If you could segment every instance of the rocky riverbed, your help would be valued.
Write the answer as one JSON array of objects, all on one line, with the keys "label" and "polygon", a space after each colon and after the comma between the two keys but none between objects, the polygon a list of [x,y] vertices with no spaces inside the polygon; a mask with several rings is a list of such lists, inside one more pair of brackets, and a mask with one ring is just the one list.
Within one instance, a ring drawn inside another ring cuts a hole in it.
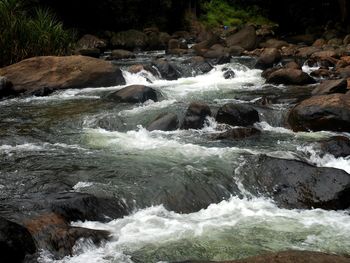
[{"label": "rocky riverbed", "polygon": [[349,262],[350,246],[350,138],[349,134],[350,96],[348,89],[349,50],[344,41],[338,45],[317,42],[311,47],[274,39],[261,42],[261,48],[256,49],[257,37],[255,28],[247,27],[225,39],[213,35],[189,48],[183,33],[169,41],[168,51],[136,52],[128,55],[122,50],[104,54],[113,61],[81,56],[31,58],[0,70],[0,156],[0,249],[5,262],[141,262],[159,262],[244,260],[236,262],[313,262]]}]

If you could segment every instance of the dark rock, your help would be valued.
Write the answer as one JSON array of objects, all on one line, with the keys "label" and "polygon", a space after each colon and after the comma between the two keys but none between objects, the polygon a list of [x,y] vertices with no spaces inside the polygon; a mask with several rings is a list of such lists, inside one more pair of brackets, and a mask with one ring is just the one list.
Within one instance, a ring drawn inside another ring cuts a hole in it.
[{"label": "dark rock", "polygon": [[337,158],[342,157],[346,157],[350,155],[350,140],[348,137],[342,136],[336,136],[332,137],[327,140],[319,142],[321,150],[326,153],[331,154]]},{"label": "dark rock", "polygon": [[216,118],[216,122],[228,124],[232,126],[248,126],[253,124],[257,122],[259,122],[259,115],[257,111],[252,107],[248,105],[242,104],[238,104],[228,103],[230,104],[226,104],[219,109]]},{"label": "dark rock", "polygon": [[1,262],[22,263],[25,258],[36,253],[36,246],[32,237],[29,231],[24,227],[16,223],[12,222],[0,217],[0,246]]},{"label": "dark rock", "polygon": [[317,47],[322,47],[327,44],[327,41],[324,39],[321,38],[316,40],[315,41],[312,46]]},{"label": "dark rock", "polygon": [[255,128],[240,127],[236,127],[236,128],[229,129],[229,130],[222,133],[214,134],[210,136],[211,139],[218,140],[237,140],[242,139],[253,136],[258,135],[262,132],[261,131]]},{"label": "dark rock", "polygon": [[1,77],[0,75],[0,98],[3,97],[11,95],[14,93],[13,89],[13,85],[11,81],[10,81],[5,77]]},{"label": "dark rock", "polygon": [[218,58],[223,56],[227,53],[225,49],[222,45],[218,44],[214,44],[214,45],[210,47],[208,51],[203,54],[204,59],[205,58],[210,58],[208,59],[214,58]]},{"label": "dark rock", "polygon": [[226,68],[224,68],[223,71],[224,72],[223,77],[226,79],[231,79],[235,77],[235,73],[232,69]]},{"label": "dark rock", "polygon": [[181,77],[181,72],[178,70],[177,70],[176,66],[164,59],[158,59],[154,61],[153,60],[152,65],[156,67],[161,75],[162,78],[168,80],[175,80]]},{"label": "dark rock", "polygon": [[256,64],[255,67],[259,69],[263,69],[263,70],[271,67],[276,63],[278,63],[281,59],[281,54],[279,50],[275,48],[266,48],[262,53],[258,59]]},{"label": "dark rock", "polygon": [[279,206],[287,208],[307,209],[316,208],[335,210],[340,210],[349,208],[350,204],[350,176],[345,171],[333,168],[329,168],[317,167],[301,161],[280,159],[271,157],[264,155],[252,156],[241,168],[238,175],[244,187],[254,195],[271,197]]},{"label": "dark rock", "polygon": [[312,95],[324,95],[336,93],[341,93],[345,94],[348,90],[349,91],[347,88],[347,80],[345,79],[340,79],[338,80],[328,80],[324,81],[319,85],[312,91]]},{"label": "dark rock", "polygon": [[66,56],[62,57],[46,56],[41,57],[36,57],[24,60],[18,63],[0,69],[0,75],[4,76],[13,83],[12,93],[17,94],[24,93],[31,94],[44,89],[52,91],[56,90],[67,89],[93,87],[105,87],[126,84],[121,71],[118,67],[109,62],[102,60],[89,57],[79,56]]},{"label": "dark rock", "polygon": [[313,44],[315,40],[315,36],[312,34],[304,34],[302,35],[297,35],[289,37],[288,37],[287,41],[293,43],[297,44],[301,44],[312,45]]},{"label": "dark rock", "polygon": [[327,69],[324,69],[320,68],[320,69],[313,71],[310,73],[310,76],[317,78],[329,78],[333,77],[334,74],[335,76],[334,72],[331,71]]},{"label": "dark rock", "polygon": [[179,125],[179,121],[177,115],[172,113],[166,113],[160,115],[147,126],[147,130],[151,131],[155,130],[168,131],[172,131],[178,129]]},{"label": "dark rock", "polygon": [[271,74],[276,71],[280,69],[281,68],[272,67],[274,68],[269,68],[265,70],[261,73],[261,76],[266,79],[268,79]]},{"label": "dark rock", "polygon": [[177,39],[170,39],[168,43],[168,48],[169,50],[174,49],[179,49],[180,47],[180,41]]},{"label": "dark rock", "polygon": [[147,46],[147,36],[145,33],[135,30],[129,30],[127,31],[123,31],[116,33],[114,33],[111,40],[111,44],[113,48],[118,49],[124,49],[128,50],[143,49]]},{"label": "dark rock", "polygon": [[113,50],[111,54],[112,58],[113,59],[117,59],[115,60],[122,59],[135,58],[135,54],[132,52],[125,50],[119,49],[115,49],[117,50]]},{"label": "dark rock", "polygon": [[181,126],[182,129],[199,129],[203,128],[207,116],[211,116],[211,111],[208,105],[203,103],[193,102],[189,105],[189,106],[186,112],[185,117]]},{"label": "dark rock", "polygon": [[255,29],[253,26],[246,26],[238,32],[228,37],[227,36],[226,43],[227,47],[235,46],[239,46],[249,51],[253,50],[256,46],[257,41],[257,37]]},{"label": "dark rock", "polygon": [[246,49],[241,48],[243,47],[237,46],[231,46],[226,49],[229,54],[229,55],[234,56],[241,56],[245,50]]},{"label": "dark rock", "polygon": [[107,99],[115,100],[119,102],[134,103],[142,103],[148,100],[158,101],[157,94],[155,90],[149,87],[142,85],[131,85],[115,92],[111,93],[107,95]]},{"label": "dark rock", "polygon": [[210,38],[199,43],[193,46],[192,49],[194,49],[198,55],[202,56],[209,48],[216,44],[220,43],[221,41],[219,36],[215,34],[213,34]]},{"label": "dark rock", "polygon": [[301,70],[293,69],[287,68],[289,69],[280,69],[270,74],[267,79],[267,83],[277,84],[292,85],[303,85],[312,84],[316,82],[315,80],[306,73],[305,73]]},{"label": "dark rock", "polygon": [[101,50],[105,49],[107,45],[106,41],[101,39],[96,36],[88,34],[85,34],[77,43],[77,48],[80,49],[97,49]]},{"label": "dark rock", "polygon": [[329,95],[325,95],[315,96],[305,100],[295,106],[290,112],[288,117],[288,121],[294,131],[319,131],[323,130],[348,132],[350,129],[350,94],[333,94]]},{"label": "dark rock", "polygon": [[[348,257],[322,253],[320,252],[296,251],[286,251],[284,252],[270,253],[256,256],[245,259],[236,260],[221,262],[223,263],[350,263],[350,258]],[[193,261],[189,260],[191,261],[186,261],[181,263],[213,263],[215,262],[209,261]],[[220,262],[216,262],[216,263],[220,263]]]}]

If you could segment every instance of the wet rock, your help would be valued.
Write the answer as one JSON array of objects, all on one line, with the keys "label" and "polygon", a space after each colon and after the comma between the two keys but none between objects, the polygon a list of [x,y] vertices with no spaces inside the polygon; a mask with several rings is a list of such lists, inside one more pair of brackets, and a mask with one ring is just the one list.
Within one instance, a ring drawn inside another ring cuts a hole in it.
[{"label": "wet rock", "polygon": [[317,78],[330,78],[334,77],[335,73],[329,70],[324,68],[320,68],[320,69],[313,71],[310,73],[310,76]]},{"label": "wet rock", "polygon": [[147,46],[147,36],[145,33],[135,30],[130,30],[126,31],[122,31],[117,33],[114,33],[111,39],[111,46],[116,49],[124,49],[128,50],[143,49]]},{"label": "wet rock", "polygon": [[175,80],[181,77],[181,73],[176,67],[176,66],[169,62],[165,59],[158,59],[154,61],[153,60],[152,64],[155,68],[156,67],[161,75],[162,78],[168,80]]},{"label": "wet rock", "polygon": [[349,208],[350,204],[350,175],[342,170],[331,168],[317,167],[301,161],[280,159],[271,157],[264,155],[252,156],[240,169],[238,174],[244,187],[254,195],[271,197],[281,207],[303,209],[319,208],[333,210],[340,210]]},{"label": "wet rock", "polygon": [[13,85],[11,81],[10,81],[5,77],[1,77],[0,75],[0,98],[3,97],[11,95],[14,93],[13,89]]},{"label": "wet rock", "polygon": [[205,74],[206,73],[210,72],[213,68],[214,67],[203,58],[204,57],[199,56],[195,56],[185,61],[181,64],[188,66],[195,75]]},{"label": "wet rock", "polygon": [[183,122],[181,126],[182,129],[200,129],[204,127],[205,121],[208,116],[211,116],[211,111],[208,105],[204,103],[194,102],[192,102],[189,106],[186,112]]},{"label": "wet rock", "polygon": [[276,39],[271,39],[267,40],[267,41],[260,44],[260,47],[265,48],[271,48],[282,49],[280,48],[285,47],[289,45],[289,43],[285,41]]},{"label": "wet rock", "polygon": [[210,138],[216,140],[237,140],[246,138],[258,135],[262,132],[261,131],[255,128],[240,127],[236,127],[236,128],[229,129],[229,130],[222,133],[216,134],[211,135]]},{"label": "wet rock", "polygon": [[157,94],[155,90],[149,87],[142,85],[131,85],[115,92],[111,93],[106,96],[107,99],[114,100],[119,102],[134,103],[142,103],[148,100],[158,101]]},{"label": "wet rock", "polygon": [[76,55],[89,56],[87,57],[99,58],[101,54],[101,53],[100,49],[96,48],[87,48],[85,49],[80,49],[75,52]]},{"label": "wet rock", "polygon": [[111,54],[112,59],[116,59],[116,60],[120,59],[124,59],[135,58],[135,54],[132,52],[125,50],[119,49],[115,49],[117,50],[113,50]]},{"label": "wet rock", "polygon": [[173,113],[164,113],[166,114],[161,114],[147,126],[147,130],[151,131],[155,130],[168,131],[172,131],[178,129],[179,125],[179,121],[177,115]]},{"label": "wet rock", "polygon": [[[223,263],[350,263],[350,258],[348,257],[322,253],[320,252],[296,251],[286,251],[284,252],[270,253],[256,256],[245,259],[229,261],[221,262]],[[214,263],[210,261],[193,261],[189,260],[181,263]],[[216,263],[220,263],[220,262],[216,262]]]},{"label": "wet rock", "polygon": [[330,95],[325,95],[315,96],[305,100],[295,106],[290,112],[288,117],[288,121],[294,131],[319,131],[323,130],[348,132],[350,129],[350,95],[344,94],[332,94]]},{"label": "wet rock", "polygon": [[106,47],[107,45],[106,41],[101,39],[96,36],[88,34],[85,34],[77,43],[77,47],[75,53],[79,55],[88,56],[96,58],[99,58],[102,50],[103,51]]},{"label": "wet rock", "polygon": [[257,111],[252,107],[248,105],[242,104],[238,104],[228,103],[230,104],[226,104],[219,109],[216,118],[216,122],[228,124],[232,126],[248,126],[253,124],[257,122],[259,122],[259,115]]},{"label": "wet rock", "polygon": [[25,224],[29,231],[36,241],[37,245],[40,249],[46,250],[50,252],[58,259],[68,255],[72,255],[74,246],[79,239],[90,239],[94,244],[99,245],[103,241],[108,240],[110,235],[108,231],[88,229],[87,228],[75,227],[70,226],[68,222],[62,217],[53,213],[48,214],[44,214],[26,221]]},{"label": "wet rock", "polygon": [[228,37],[227,36],[226,43],[227,47],[235,46],[239,46],[249,51],[253,50],[256,46],[257,41],[257,37],[255,29],[253,26],[246,26],[238,32]]},{"label": "wet rock", "polygon": [[52,92],[54,90],[93,87],[105,87],[126,84],[121,71],[118,67],[106,61],[89,57],[81,56],[67,56],[63,57],[47,56],[41,57],[36,57],[24,60],[18,63],[0,69],[0,75],[4,76],[13,83],[12,93],[17,94],[24,93],[31,94],[45,90]]},{"label": "wet rock", "polygon": [[141,72],[143,70],[145,70],[144,66],[141,64],[137,64],[130,66],[128,69],[129,72],[135,74]]},{"label": "wet rock", "polygon": [[258,59],[256,64],[255,67],[259,69],[263,69],[263,70],[271,67],[276,63],[278,63],[281,59],[281,54],[279,50],[275,48],[266,48],[262,53]]},{"label": "wet rock", "polygon": [[266,79],[268,79],[271,74],[276,71],[280,69],[281,68],[272,67],[274,68],[269,68],[265,70],[261,73],[261,76]]},{"label": "wet rock", "polygon": [[274,72],[269,75],[266,81],[268,83],[276,84],[293,85],[303,85],[312,84],[316,82],[315,80],[306,73],[301,70],[287,68],[289,69],[280,69]]},{"label": "wet rock", "polygon": [[223,77],[226,79],[231,79],[235,77],[235,73],[232,69],[226,68],[224,68],[223,71],[224,72]]},{"label": "wet rock", "polygon": [[341,79],[337,80],[328,80],[324,81],[319,85],[312,91],[312,95],[324,95],[336,93],[343,93],[343,94],[349,91],[347,87],[347,80],[345,79]]},{"label": "wet rock", "polygon": [[1,261],[4,262],[19,263],[23,262],[25,258],[36,253],[37,249],[33,239],[29,231],[24,227],[8,220],[4,218],[0,217],[0,247]]},{"label": "wet rock", "polygon": [[319,142],[321,150],[325,153],[331,154],[337,158],[342,157],[346,157],[350,155],[350,140],[348,137],[342,136],[334,136],[327,140]]}]

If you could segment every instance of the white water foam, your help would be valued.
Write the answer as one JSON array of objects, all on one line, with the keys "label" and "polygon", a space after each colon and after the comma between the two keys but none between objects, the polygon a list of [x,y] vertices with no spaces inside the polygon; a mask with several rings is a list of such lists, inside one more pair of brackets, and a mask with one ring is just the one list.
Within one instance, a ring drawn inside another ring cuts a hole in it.
[{"label": "white water foam", "polygon": [[161,109],[166,108],[176,103],[176,100],[164,100],[159,102],[155,102],[151,100],[148,100],[140,106],[137,106],[130,110],[124,110],[119,112],[118,115],[123,117],[132,115],[139,114],[144,112],[148,112],[151,110],[157,110]]},{"label": "white water foam", "polygon": [[345,171],[350,174],[350,156],[346,157],[341,157],[337,158],[334,156],[330,154],[323,154],[313,146],[303,146],[298,148],[299,152],[304,152],[309,158],[310,162],[311,162],[320,167],[328,167],[337,168]]},{"label": "white water foam", "polygon": [[[106,223],[92,222],[78,222],[73,225],[88,228],[106,230],[112,232],[112,240],[102,247],[97,248],[88,243],[80,244],[77,254],[72,257],[68,257],[58,261],[51,260],[46,256],[42,256],[41,262],[80,263],[102,262],[106,263],[117,262],[133,262],[127,255],[148,245],[157,246],[181,240],[190,240],[195,243],[198,239],[211,237],[215,235],[218,237],[227,235],[233,237],[229,234],[248,228],[264,229],[267,233],[273,229],[274,233],[290,239],[289,246],[295,249],[317,250],[331,243],[336,252],[350,253],[350,216],[346,212],[326,211],[318,209],[312,210],[294,210],[280,209],[271,201],[263,198],[241,199],[233,196],[230,200],[211,205],[206,209],[190,214],[179,214],[168,211],[162,206],[150,207],[139,211],[129,216]],[[290,235],[303,233],[304,238],[295,243]],[[240,246],[234,243],[227,245]],[[241,243],[246,241],[241,239]]]}]

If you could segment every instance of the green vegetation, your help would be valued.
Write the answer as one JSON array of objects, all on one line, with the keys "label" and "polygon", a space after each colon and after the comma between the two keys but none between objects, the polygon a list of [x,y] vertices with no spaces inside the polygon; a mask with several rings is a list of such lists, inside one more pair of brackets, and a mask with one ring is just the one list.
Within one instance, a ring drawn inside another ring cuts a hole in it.
[{"label": "green vegetation", "polygon": [[65,54],[70,50],[75,39],[74,32],[65,30],[62,23],[57,20],[56,18],[48,9],[36,8],[32,10],[27,8],[22,0],[0,0],[0,66],[8,65],[29,57],[44,55],[61,55]]},{"label": "green vegetation", "polygon": [[203,23],[210,27],[227,26],[238,26],[249,23],[252,24],[257,25],[274,24],[260,13],[263,11],[256,6],[251,6],[248,8],[241,8],[230,4],[224,0],[211,0],[211,1],[203,3],[202,8],[205,13],[201,18]]}]

